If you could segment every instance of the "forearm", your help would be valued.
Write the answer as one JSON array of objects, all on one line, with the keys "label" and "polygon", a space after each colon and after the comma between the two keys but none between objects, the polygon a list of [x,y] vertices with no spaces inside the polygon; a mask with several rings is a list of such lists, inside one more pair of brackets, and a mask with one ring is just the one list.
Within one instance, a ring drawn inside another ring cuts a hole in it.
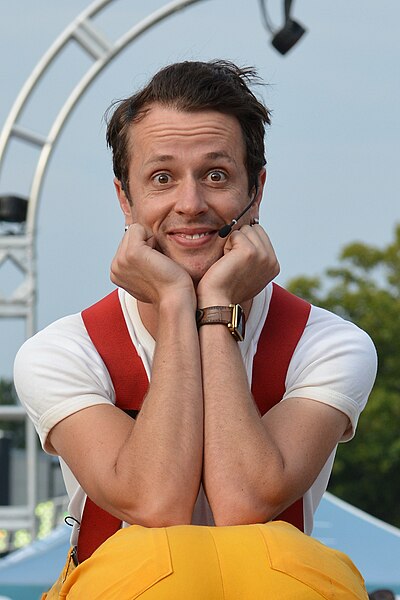
[{"label": "forearm", "polygon": [[200,340],[202,363],[205,419],[204,468],[204,481],[208,497],[217,525],[263,522],[268,520],[280,512],[282,499],[280,482],[284,480],[284,463],[278,447],[265,428],[251,394],[238,344],[224,325],[210,325],[200,328]]},{"label": "forearm", "polygon": [[193,310],[185,302],[160,304],[156,347],[149,390],[132,431],[121,448],[116,461],[115,474],[124,489],[132,489],[132,501],[129,505],[129,521],[152,526],[175,523],[190,522],[201,478],[203,443],[203,411],[200,354]]}]

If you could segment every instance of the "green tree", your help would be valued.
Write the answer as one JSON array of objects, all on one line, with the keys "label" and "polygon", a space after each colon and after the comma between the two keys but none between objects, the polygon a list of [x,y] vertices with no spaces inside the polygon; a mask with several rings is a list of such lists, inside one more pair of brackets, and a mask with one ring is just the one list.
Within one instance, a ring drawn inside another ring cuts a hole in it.
[{"label": "green tree", "polygon": [[331,492],[358,507],[392,524],[400,526],[400,307],[400,224],[395,229],[394,241],[383,249],[356,242],[345,247],[340,256],[340,267],[326,269],[324,277],[299,277],[290,281],[288,287],[292,292],[353,322],[369,333],[375,344],[378,355],[378,373],[375,385],[366,408],[360,419],[356,436],[349,444],[340,444],[329,487]]}]

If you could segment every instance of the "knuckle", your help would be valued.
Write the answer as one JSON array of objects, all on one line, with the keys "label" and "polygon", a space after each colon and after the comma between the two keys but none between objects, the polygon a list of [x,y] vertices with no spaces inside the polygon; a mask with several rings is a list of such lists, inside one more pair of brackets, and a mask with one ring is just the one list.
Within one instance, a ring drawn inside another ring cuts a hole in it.
[{"label": "knuckle", "polygon": [[252,262],[257,258],[257,253],[258,255],[256,248],[251,244],[247,244],[244,249],[244,253],[247,259]]},{"label": "knuckle", "polygon": [[116,274],[113,270],[114,269],[110,269],[110,279],[112,283],[117,284],[118,284],[118,278]]}]

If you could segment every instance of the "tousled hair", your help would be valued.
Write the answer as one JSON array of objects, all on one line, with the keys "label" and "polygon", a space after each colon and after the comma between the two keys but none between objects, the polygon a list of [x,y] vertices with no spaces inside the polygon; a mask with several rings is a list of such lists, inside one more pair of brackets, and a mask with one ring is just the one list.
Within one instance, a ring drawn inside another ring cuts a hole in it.
[{"label": "tousled hair", "polygon": [[206,110],[214,110],[236,117],[241,127],[246,150],[245,164],[248,177],[249,192],[257,184],[259,172],[266,163],[264,141],[265,126],[270,123],[270,112],[256,97],[248,86],[259,81],[256,71],[250,67],[240,68],[230,61],[215,60],[208,62],[187,61],[169,65],[158,71],[145,87],[130,97],[113,103],[106,112],[107,130],[106,138],[108,146],[112,149],[114,174],[120,181],[129,199],[128,186],[128,169],[130,157],[128,147],[130,125],[146,114],[151,105],[155,103],[187,112]]}]

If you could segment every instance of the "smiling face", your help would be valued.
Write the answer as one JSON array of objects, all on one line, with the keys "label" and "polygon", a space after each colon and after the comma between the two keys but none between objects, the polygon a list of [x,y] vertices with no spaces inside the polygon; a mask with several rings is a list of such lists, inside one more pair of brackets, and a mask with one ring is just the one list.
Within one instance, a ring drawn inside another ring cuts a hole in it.
[{"label": "smiling face", "polygon": [[[185,268],[196,284],[212,264],[222,256],[225,241],[218,236],[218,230],[240,213],[249,201],[247,174],[245,164],[245,147],[239,122],[232,116],[215,111],[185,112],[156,104],[152,106],[143,118],[130,126],[128,188],[130,204],[119,181],[114,181],[127,224],[137,222],[152,230],[156,240],[157,249]],[[239,224],[248,223],[252,216],[257,216],[260,193],[254,206],[243,218]],[[260,184],[264,183],[265,176],[262,172]]]}]

